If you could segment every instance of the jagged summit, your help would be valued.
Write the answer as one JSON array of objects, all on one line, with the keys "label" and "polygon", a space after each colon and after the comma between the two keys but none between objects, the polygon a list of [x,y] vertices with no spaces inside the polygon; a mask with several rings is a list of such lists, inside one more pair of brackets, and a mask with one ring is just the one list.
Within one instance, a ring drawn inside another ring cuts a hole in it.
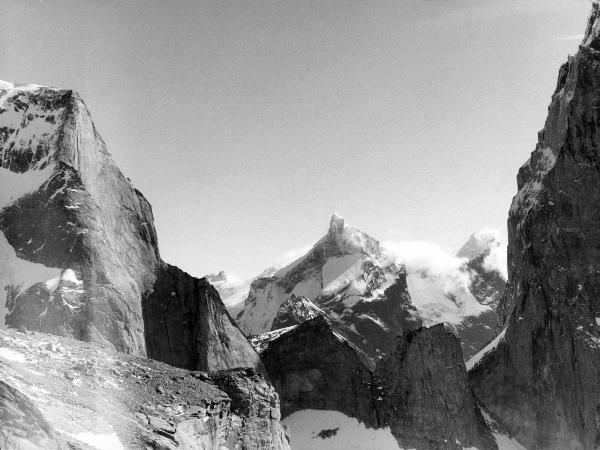
[{"label": "jagged summit", "polygon": [[596,1],[592,1],[592,10],[588,22],[582,43],[582,46],[592,48],[600,51],[600,4]]},{"label": "jagged summit", "polygon": [[341,235],[345,226],[345,222],[344,218],[337,213],[333,213],[330,219],[329,236],[333,237]]}]

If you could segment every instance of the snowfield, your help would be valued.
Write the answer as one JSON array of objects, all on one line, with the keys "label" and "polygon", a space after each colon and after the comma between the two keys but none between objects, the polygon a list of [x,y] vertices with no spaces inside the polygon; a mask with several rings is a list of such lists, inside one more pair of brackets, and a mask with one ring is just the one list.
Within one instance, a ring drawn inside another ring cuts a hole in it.
[{"label": "snowfield", "polygon": [[401,450],[389,429],[383,429],[375,430],[366,428],[362,423],[337,411],[307,409],[295,412],[282,421],[283,424],[289,426],[292,438],[291,445],[294,450],[365,450],[369,449],[386,450]]}]

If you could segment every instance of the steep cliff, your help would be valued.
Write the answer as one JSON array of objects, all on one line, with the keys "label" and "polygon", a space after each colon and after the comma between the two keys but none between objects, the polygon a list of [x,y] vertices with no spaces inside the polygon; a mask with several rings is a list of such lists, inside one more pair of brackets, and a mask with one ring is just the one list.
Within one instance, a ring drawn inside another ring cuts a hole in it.
[{"label": "steep cliff", "polygon": [[122,174],[111,158],[92,121],[89,111],[76,92],[32,85],[16,87],[10,83],[0,82],[0,226],[0,301],[3,325],[41,331],[103,344],[124,352],[155,357],[180,366],[205,370],[261,365],[258,357],[223,307],[218,294],[198,280],[163,262],[160,258],[150,205]]},{"label": "steep cliff", "polygon": [[262,344],[262,357],[269,375],[280,395],[283,419],[307,410],[337,411],[355,419],[372,429],[389,429],[401,448],[434,449],[461,449],[466,446],[482,449],[497,449],[496,442],[478,409],[470,387],[458,339],[443,324],[408,332],[397,339],[394,351],[376,364],[335,329],[330,320],[322,315],[280,333],[274,332],[271,341]]},{"label": "steep cliff", "polygon": [[509,277],[506,296],[500,307],[504,320],[504,330],[495,340],[469,363],[471,380],[476,394],[488,411],[526,447],[542,449],[592,449],[600,446],[600,209],[600,134],[600,111],[600,12],[595,2],[584,39],[577,54],[561,67],[544,129],[539,133],[537,147],[518,174],[518,192],[513,200],[508,219],[509,241],[508,253]]}]

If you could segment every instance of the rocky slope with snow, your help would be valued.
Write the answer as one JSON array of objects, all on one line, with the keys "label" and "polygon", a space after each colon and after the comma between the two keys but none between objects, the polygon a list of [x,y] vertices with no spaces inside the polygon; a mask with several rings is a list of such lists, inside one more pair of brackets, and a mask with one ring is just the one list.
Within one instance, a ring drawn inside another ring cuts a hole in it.
[{"label": "rocky slope with snow", "polygon": [[289,437],[280,423],[279,397],[271,385],[252,369],[235,369],[209,373],[179,369],[153,360],[120,353],[101,346],[47,334],[6,330],[0,332],[0,447],[4,449],[50,449],[113,450],[147,448],[166,450],[179,448],[190,449],[290,449]]},{"label": "rocky slope with snow", "polygon": [[483,345],[491,340],[498,323],[495,308],[505,282],[491,258],[503,250],[497,237],[488,233],[474,235],[457,256],[445,256],[451,260],[449,267],[429,263],[425,257],[417,257],[415,262],[405,260],[404,253],[419,253],[411,248],[382,248],[377,240],[360,231],[345,224],[341,217],[334,215],[331,219],[328,233],[306,254],[285,267],[253,281],[243,309],[237,317],[240,328],[250,335],[257,335],[312,318],[315,314],[304,307],[305,318],[301,319],[299,298],[303,298],[323,312],[350,327],[366,341],[370,349],[356,342],[373,357],[379,357],[392,351],[394,337],[424,324],[428,326],[443,322],[449,323],[461,338],[465,357],[473,356]]},{"label": "rocky slope with snow", "polygon": [[[325,414],[355,419],[366,428],[380,431],[369,435],[375,440],[384,440],[386,448],[457,449],[476,447],[482,449],[497,449],[497,437],[493,435],[478,408],[470,387],[458,339],[443,324],[408,332],[397,339],[394,350],[376,363],[339,332],[328,317],[320,315],[282,333],[273,332],[270,341],[263,344],[261,355],[269,375],[281,397],[282,417],[293,422],[303,436],[310,420],[304,412],[317,410]],[[322,428],[314,438],[327,439],[333,436],[327,428]],[[390,433],[397,443],[391,445],[387,437]],[[498,436],[508,439],[504,433],[499,432]],[[302,424],[301,417],[307,422]]]},{"label": "rocky slope with snow", "polygon": [[0,81],[0,280],[0,301],[1,325],[26,328],[98,343],[132,354],[148,355],[179,366],[196,369],[215,370],[241,366],[260,367],[259,358],[224,308],[218,294],[205,283],[161,261],[150,204],[121,173],[111,158],[93,123],[89,111],[76,92],[30,85],[22,87]]},{"label": "rocky slope with snow", "polygon": [[578,52],[561,67],[544,128],[539,134],[536,148],[518,173],[518,192],[513,200],[509,215],[508,280],[507,294],[502,306],[505,328],[495,341],[471,362],[470,376],[475,392],[488,411],[526,447],[544,449],[591,449],[600,446],[600,229],[598,225],[600,214],[600,138],[597,133],[600,128],[600,18],[599,6],[595,2],[586,32]]}]

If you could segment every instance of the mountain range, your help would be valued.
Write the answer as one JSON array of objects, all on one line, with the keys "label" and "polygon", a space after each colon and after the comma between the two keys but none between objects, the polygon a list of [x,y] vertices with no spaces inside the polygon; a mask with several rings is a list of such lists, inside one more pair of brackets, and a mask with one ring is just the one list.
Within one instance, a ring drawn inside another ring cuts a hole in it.
[{"label": "mountain range", "polygon": [[224,272],[197,279],[161,259],[150,204],[115,165],[82,98],[72,90],[0,82],[0,318],[0,449],[269,449],[350,448],[461,450],[590,449],[600,448],[600,136],[600,7],[595,2],[579,51],[561,67],[545,125],[534,151],[517,174],[517,193],[508,212],[508,245],[506,255],[497,235],[489,231],[473,234],[457,253],[450,255],[423,243],[382,243],[333,214],[325,235],[303,254],[283,267],[271,267],[247,283],[230,282]]}]

